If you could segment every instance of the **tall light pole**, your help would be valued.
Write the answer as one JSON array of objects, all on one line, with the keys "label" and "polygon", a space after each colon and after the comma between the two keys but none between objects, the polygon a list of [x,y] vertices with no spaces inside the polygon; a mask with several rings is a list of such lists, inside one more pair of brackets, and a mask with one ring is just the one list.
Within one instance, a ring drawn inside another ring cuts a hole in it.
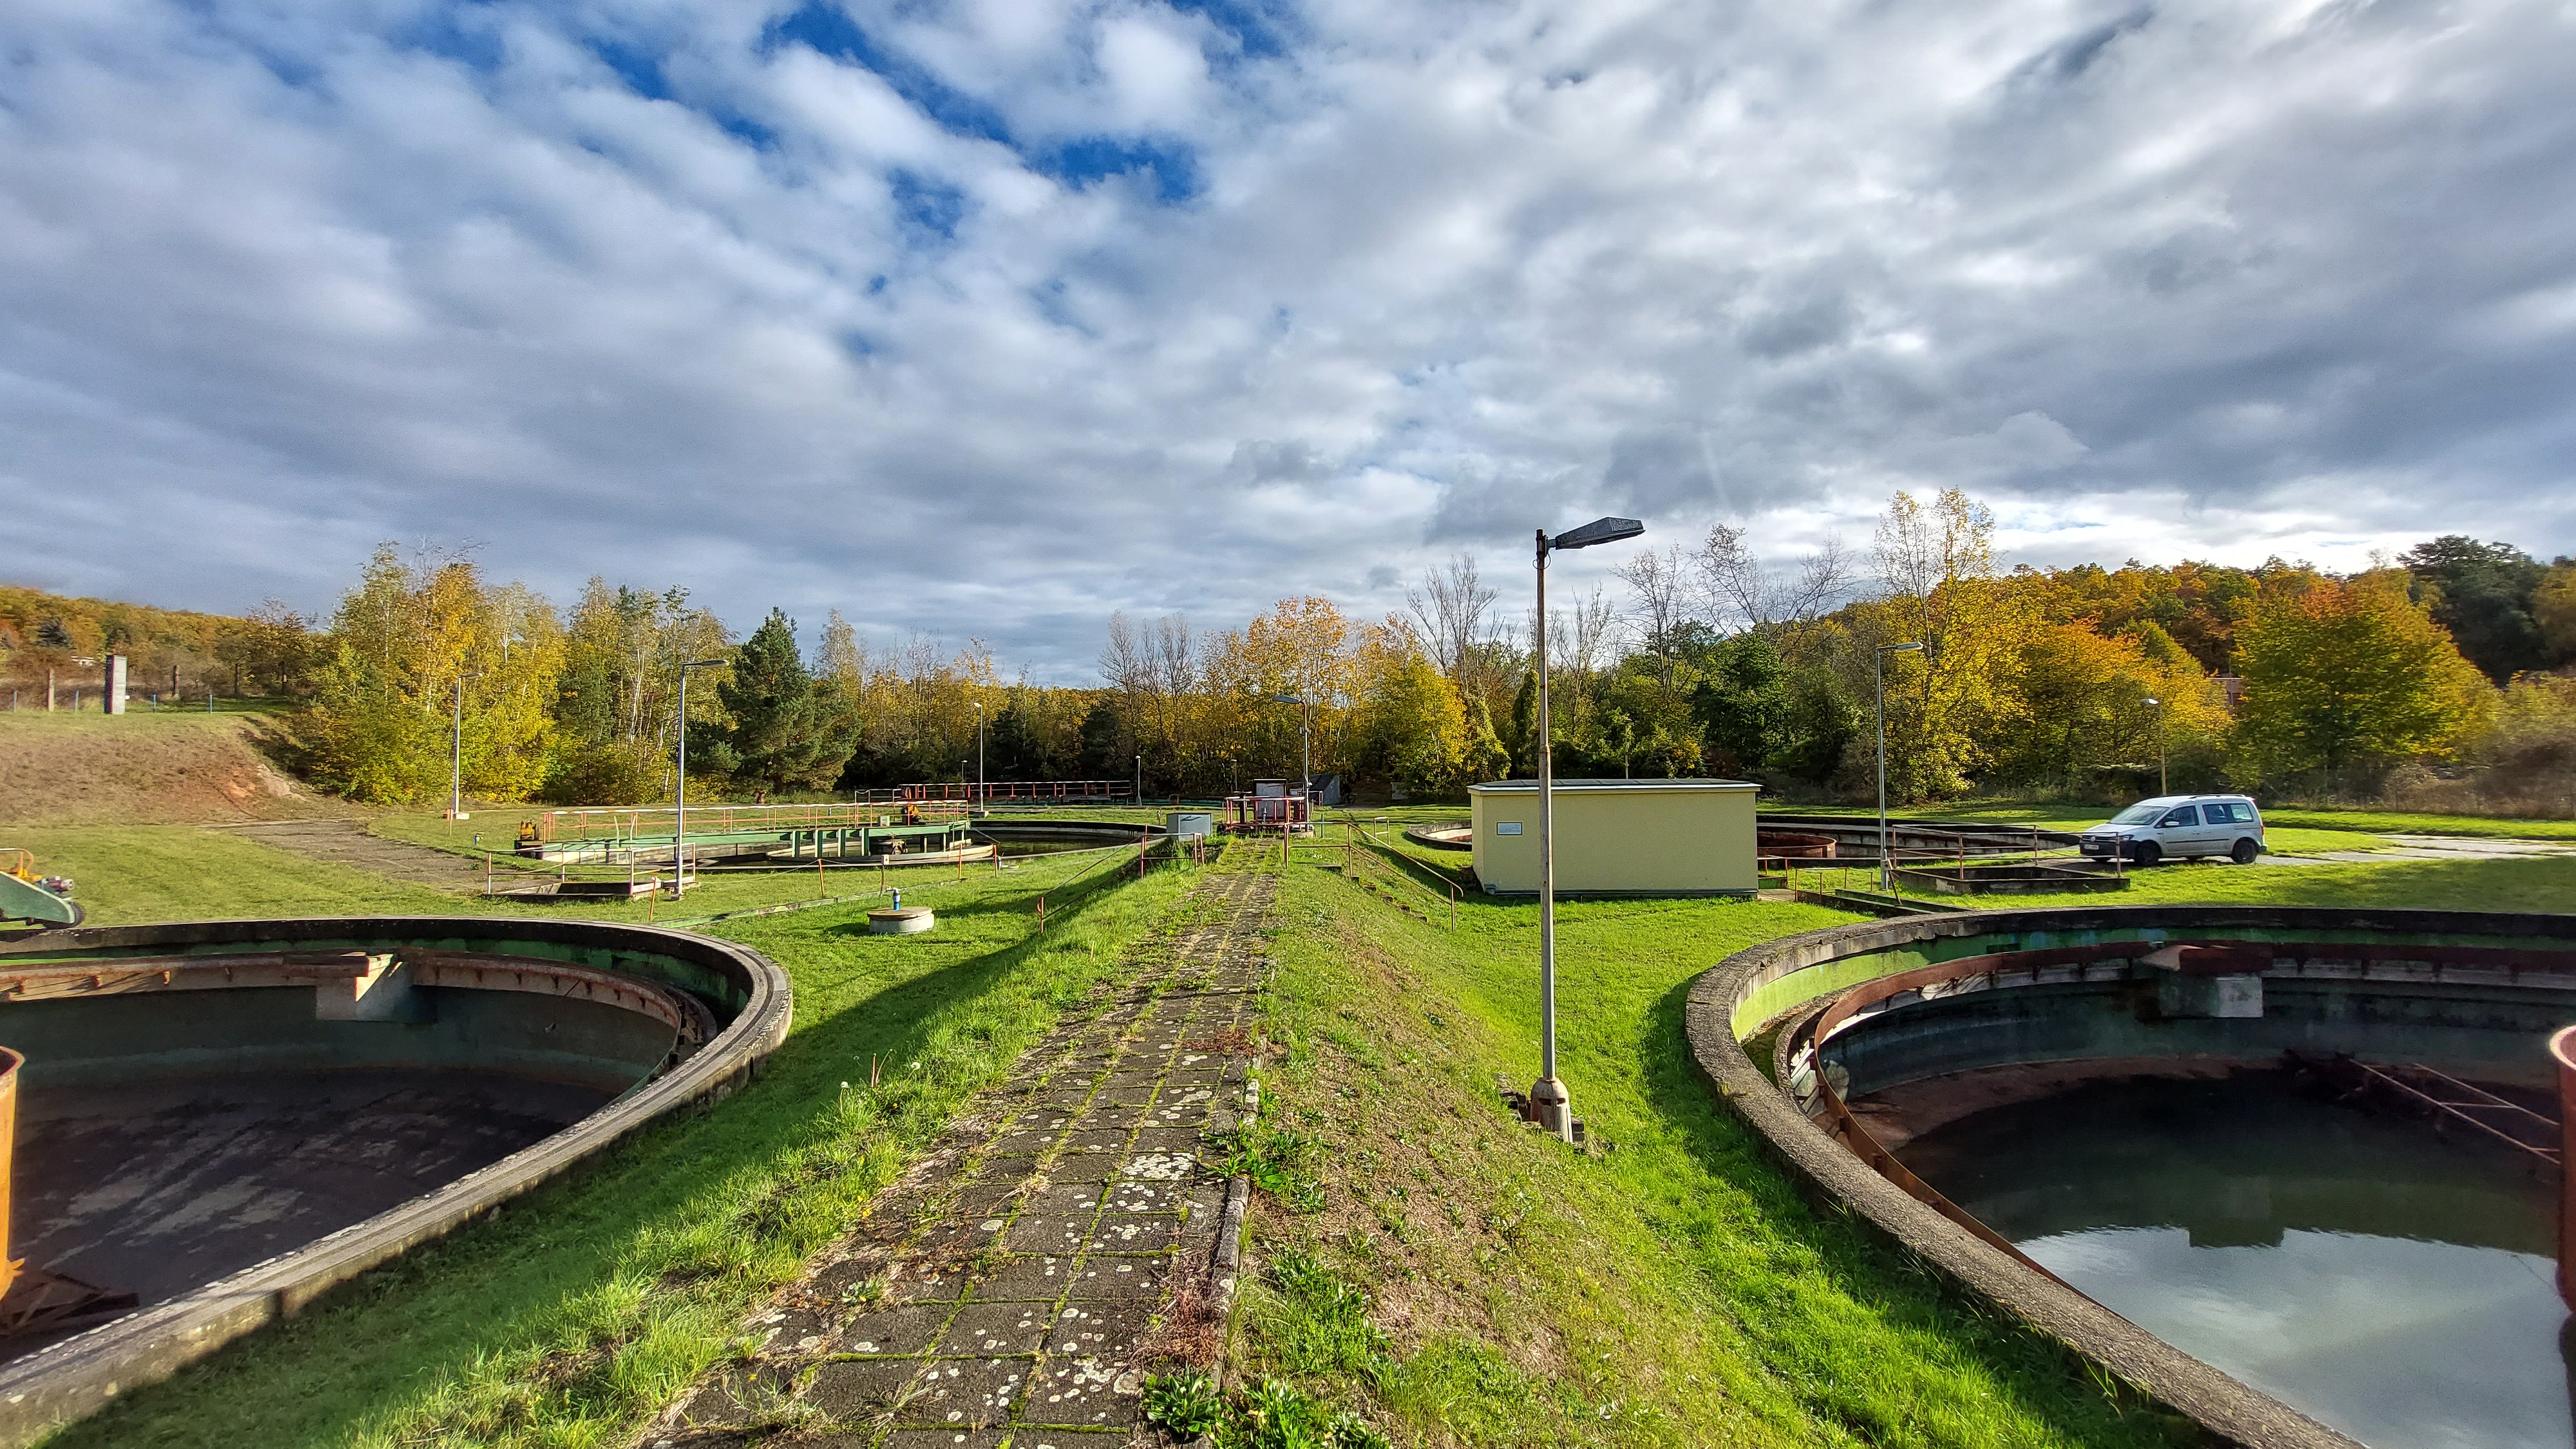
[{"label": "tall light pole", "polygon": [[985,715],[983,702],[979,700],[975,702],[977,721],[976,789],[977,798],[985,803],[985,813],[989,815],[989,804],[985,781]]},{"label": "tall light pole", "polygon": [[1273,695],[1273,702],[1298,704],[1301,710],[1301,764],[1300,797],[1305,803],[1304,808],[1311,825],[1313,808],[1311,782],[1311,700],[1302,692],[1296,695]]},{"label": "tall light pole", "polygon": [[461,809],[461,704],[463,684],[468,680],[481,677],[481,672],[459,672],[455,682],[452,718],[451,795],[451,807],[447,818],[452,821],[468,818]]},{"label": "tall light pole", "polygon": [[1553,910],[1552,791],[1547,621],[1545,586],[1548,557],[1552,550],[1576,549],[1638,537],[1644,530],[1639,520],[1605,517],[1552,538],[1542,529],[1536,531],[1535,558],[1537,596],[1537,711],[1539,782],[1540,922],[1540,981],[1542,1040],[1541,1074],[1528,1095],[1534,1118],[1544,1129],[1563,1140],[1572,1140],[1574,1120],[1568,1093],[1557,1072],[1555,993],[1555,952]]},{"label": "tall light pole", "polygon": [[2142,702],[2155,709],[2155,732],[2159,756],[2159,795],[2167,794],[2167,753],[2165,736],[2162,724],[2164,705],[2155,697],[2146,697]]},{"label": "tall light pole", "polygon": [[1890,835],[1886,799],[1886,749],[1883,676],[1885,655],[1891,652],[1914,652],[1923,649],[1920,641],[1878,646],[1874,656],[1874,678],[1876,701],[1877,769],[1877,797],[1881,854],[1881,891],[1887,891],[1891,885]]},{"label": "tall light pole", "polygon": [[688,877],[685,852],[685,799],[686,777],[685,766],[687,713],[686,706],[689,671],[720,666],[728,661],[718,659],[684,662],[680,668],[679,708],[677,728],[677,776],[675,820],[674,898],[684,896]]},{"label": "tall light pole", "polygon": [[1142,768],[1142,756],[1139,752],[1135,757],[1135,774],[1134,797],[1136,806],[1141,808],[1143,804],[1141,766]]}]

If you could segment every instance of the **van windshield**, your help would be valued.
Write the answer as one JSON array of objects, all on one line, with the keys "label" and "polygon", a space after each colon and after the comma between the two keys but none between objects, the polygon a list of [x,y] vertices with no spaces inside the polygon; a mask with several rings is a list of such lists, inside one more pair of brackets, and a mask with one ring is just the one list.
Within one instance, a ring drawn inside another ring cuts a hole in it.
[{"label": "van windshield", "polygon": [[2116,815],[2108,823],[2118,825],[2133,825],[2151,823],[2162,815],[2167,807],[2153,800],[2132,806]]}]

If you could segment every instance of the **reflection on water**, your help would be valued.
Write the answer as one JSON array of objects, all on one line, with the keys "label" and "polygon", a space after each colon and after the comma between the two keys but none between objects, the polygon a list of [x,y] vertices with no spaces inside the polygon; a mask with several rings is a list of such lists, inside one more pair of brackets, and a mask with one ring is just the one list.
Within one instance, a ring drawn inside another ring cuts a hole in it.
[{"label": "reflection on water", "polygon": [[2559,1333],[2566,1314],[2553,1286],[2553,1193],[2509,1153],[2446,1141],[2418,1123],[2378,1117],[2293,1094],[2279,1073],[2247,1072],[2223,1081],[2126,1078],[1979,1113],[1915,1138],[1901,1154],[1916,1172],[2074,1286],[2166,1340],[2373,1446],[2543,1446],[2564,1449],[2571,1443],[2570,1382]]}]

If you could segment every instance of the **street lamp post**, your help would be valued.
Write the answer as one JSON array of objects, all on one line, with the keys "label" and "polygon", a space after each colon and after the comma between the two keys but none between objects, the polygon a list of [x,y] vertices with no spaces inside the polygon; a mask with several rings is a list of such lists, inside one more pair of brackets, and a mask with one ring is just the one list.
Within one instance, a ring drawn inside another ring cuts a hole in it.
[{"label": "street lamp post", "polygon": [[1550,725],[1547,618],[1545,596],[1546,570],[1550,551],[1583,548],[1640,536],[1644,527],[1638,520],[1606,517],[1552,538],[1542,529],[1536,531],[1535,562],[1537,597],[1537,713],[1539,780],[1541,1071],[1528,1096],[1533,1119],[1552,1135],[1571,1142],[1576,1126],[1568,1093],[1558,1074],[1556,1048],[1554,906],[1552,835],[1552,751]]},{"label": "street lamp post", "polygon": [[688,877],[685,850],[686,726],[687,720],[686,703],[689,675],[693,670],[720,666],[727,661],[719,659],[684,662],[680,668],[679,706],[677,726],[677,781],[675,799],[674,899],[684,896]]},{"label": "street lamp post", "polygon": [[1141,808],[1145,802],[1142,793],[1142,776],[1141,772],[1142,758],[1140,753],[1135,756],[1135,773],[1134,800],[1137,807]]},{"label": "street lamp post", "polygon": [[2166,739],[2163,727],[2163,704],[2155,697],[2147,697],[2142,701],[2155,710],[2155,732],[2159,758],[2159,796],[2168,792],[2167,750]]},{"label": "street lamp post", "polygon": [[1890,890],[1892,861],[1886,798],[1886,746],[1884,712],[1884,661],[1886,653],[1920,651],[1923,646],[1919,641],[1877,646],[1874,657],[1874,679],[1876,702],[1877,768],[1877,797],[1881,854],[1881,892]]},{"label": "street lamp post", "polygon": [[977,718],[976,793],[979,802],[983,804],[985,813],[989,815],[989,801],[985,781],[985,746],[986,742],[984,705],[980,700],[975,703]]},{"label": "street lamp post", "polygon": [[452,821],[468,818],[461,808],[461,704],[463,684],[468,680],[481,677],[480,671],[469,673],[461,672],[456,676],[452,716],[451,797],[451,807],[447,818]]},{"label": "street lamp post", "polygon": [[1308,824],[1312,824],[1313,810],[1311,779],[1311,700],[1302,692],[1297,695],[1273,695],[1273,702],[1297,704],[1301,710],[1301,765],[1300,798],[1303,802]]}]

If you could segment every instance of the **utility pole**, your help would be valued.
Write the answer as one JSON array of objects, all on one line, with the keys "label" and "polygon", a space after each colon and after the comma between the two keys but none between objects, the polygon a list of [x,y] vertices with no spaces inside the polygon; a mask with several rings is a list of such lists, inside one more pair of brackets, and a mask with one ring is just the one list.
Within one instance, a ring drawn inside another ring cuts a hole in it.
[{"label": "utility pole", "polygon": [[469,818],[461,809],[461,704],[463,684],[468,680],[481,677],[481,672],[459,672],[455,680],[452,716],[451,805],[447,818],[452,822]]},{"label": "utility pole", "polygon": [[975,703],[977,723],[976,786],[977,799],[983,804],[985,812],[989,816],[989,798],[985,780],[985,763],[986,737],[984,704],[980,700]]},{"label": "utility pole", "polygon": [[685,766],[687,713],[686,706],[689,675],[692,670],[719,666],[727,661],[719,659],[684,662],[680,668],[679,709],[677,728],[677,781],[675,795],[674,899],[684,896],[688,878],[685,848],[685,799],[686,777]]},{"label": "utility pole", "polygon": [[1545,582],[1548,557],[1552,550],[1586,547],[1636,537],[1644,531],[1641,522],[1632,519],[1604,518],[1551,539],[1542,528],[1536,531],[1535,558],[1537,597],[1536,635],[1539,786],[1541,1071],[1528,1096],[1533,1119],[1545,1130],[1564,1141],[1573,1141],[1576,1124],[1568,1092],[1557,1071],[1556,980],[1552,835],[1552,761]]},{"label": "utility pole", "polygon": [[2153,697],[2146,697],[2143,702],[2155,710],[2155,730],[2159,759],[2159,796],[2168,793],[2166,736],[2163,726],[2164,707],[2160,701]]},{"label": "utility pole", "polygon": [[1876,701],[1877,774],[1877,797],[1881,854],[1881,873],[1880,887],[1883,893],[1892,887],[1890,836],[1886,797],[1886,749],[1883,676],[1885,655],[1891,652],[1913,652],[1923,649],[1920,641],[1878,646],[1874,655],[1874,682]]}]

